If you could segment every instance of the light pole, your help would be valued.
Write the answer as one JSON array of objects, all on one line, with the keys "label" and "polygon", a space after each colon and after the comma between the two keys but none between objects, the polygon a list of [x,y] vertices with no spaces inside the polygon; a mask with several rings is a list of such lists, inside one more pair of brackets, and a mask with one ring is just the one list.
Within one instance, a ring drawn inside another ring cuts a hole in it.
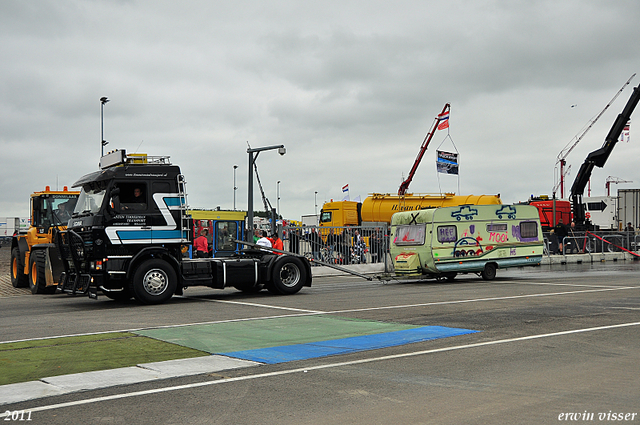
[{"label": "light pole", "polygon": [[236,183],[236,171],[238,167],[238,165],[234,165],[233,168],[233,191],[234,189],[233,196],[233,206],[234,212],[236,209],[236,192],[237,188]]},{"label": "light pole", "polygon": [[280,155],[285,155],[286,150],[284,145],[274,145],[274,146],[255,148],[248,148],[247,153],[249,154],[248,189],[248,203],[247,207],[249,232],[248,230],[245,235],[247,242],[252,242],[253,238],[253,173],[255,161],[261,151],[272,150],[277,149]]},{"label": "light pole", "polygon": [[[319,192],[315,191],[314,194],[315,209],[316,221],[318,221],[317,212],[317,193]],[[317,222],[316,224],[318,224]]]},{"label": "light pole", "polygon": [[102,97],[100,98],[101,106],[101,152],[101,157],[104,156],[104,148],[108,143],[104,138],[103,114],[104,106],[109,101],[106,97]]},{"label": "light pole", "polygon": [[277,215],[276,220],[279,216],[280,218],[280,209],[279,205],[280,197],[280,189],[279,191],[280,183],[282,181],[277,181]]}]

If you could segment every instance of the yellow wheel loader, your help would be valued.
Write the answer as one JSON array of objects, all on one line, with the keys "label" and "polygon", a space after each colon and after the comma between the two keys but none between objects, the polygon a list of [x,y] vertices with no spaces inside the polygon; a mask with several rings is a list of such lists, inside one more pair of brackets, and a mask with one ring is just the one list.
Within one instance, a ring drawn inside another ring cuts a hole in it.
[{"label": "yellow wheel loader", "polygon": [[30,287],[32,294],[49,293],[54,293],[63,267],[55,243],[55,236],[58,231],[65,230],[73,212],[79,195],[79,191],[69,191],[65,185],[63,191],[52,191],[48,185],[45,190],[40,192],[34,192],[31,196],[30,206],[31,212],[30,226],[26,233],[17,233],[13,236],[11,246],[11,279],[13,287]]}]

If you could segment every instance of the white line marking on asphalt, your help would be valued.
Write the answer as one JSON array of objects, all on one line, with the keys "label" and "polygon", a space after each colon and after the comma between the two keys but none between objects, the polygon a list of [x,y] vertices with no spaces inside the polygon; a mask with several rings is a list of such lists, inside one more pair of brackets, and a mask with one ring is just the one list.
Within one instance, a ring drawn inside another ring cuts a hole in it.
[{"label": "white line marking on asphalt", "polygon": [[[83,405],[120,399],[202,387],[271,377],[311,371],[389,360],[412,357],[451,351],[525,341],[581,333],[635,326],[639,326],[640,322],[632,322],[619,324],[571,330],[513,338],[454,346],[385,356],[320,365],[238,377],[160,388],[149,390],[132,392],[56,404],[24,409],[33,412],[37,412]],[[8,415],[1,413],[0,418]]]},{"label": "white line marking on asphalt", "polygon": [[552,286],[563,286],[580,287],[603,288],[622,288],[625,286],[609,285],[595,285],[579,284],[557,283],[532,282],[526,282],[514,281],[516,282],[509,282],[524,285],[529,285]]},{"label": "white line marking on asphalt", "polygon": [[[445,301],[391,306],[373,307],[364,308],[314,312],[314,311],[305,312],[301,313],[286,315],[252,317],[250,318],[230,319],[215,321],[149,327],[86,333],[54,336],[0,342],[0,344],[53,339],[57,338],[96,335],[123,332],[133,332],[154,329],[162,329],[235,322],[261,320],[291,317],[298,317],[316,315],[333,315],[347,313],[408,308],[425,307],[438,305],[459,304],[478,302],[497,301],[538,297],[545,297],[561,295],[568,295],[634,289],[640,289],[640,287],[614,287],[614,288],[559,292],[538,294],[519,295],[515,296],[482,298],[474,299]],[[277,307],[265,305],[255,304],[259,306]]]},{"label": "white line marking on asphalt", "polygon": [[[263,304],[246,302],[233,301],[223,300],[218,300],[214,299],[212,300],[206,300],[204,301],[212,302],[229,304],[233,304],[251,306],[273,309],[277,309],[294,311],[308,313],[320,314],[325,313],[324,311],[314,310],[310,310],[287,307],[276,306]],[[192,297],[182,296],[182,298],[195,299]]]},{"label": "white line marking on asphalt", "polygon": [[566,295],[588,293],[622,290],[631,289],[640,289],[640,287],[614,287],[616,288],[586,290],[578,291],[571,291],[551,293],[522,295],[502,297],[494,297],[474,299],[447,301],[413,304],[393,306],[374,307],[359,309],[340,310],[327,312],[326,314],[337,314],[355,312],[370,311],[390,309],[419,307],[439,305],[456,304],[490,301],[497,301],[517,299],[539,297],[544,297],[560,295]]}]

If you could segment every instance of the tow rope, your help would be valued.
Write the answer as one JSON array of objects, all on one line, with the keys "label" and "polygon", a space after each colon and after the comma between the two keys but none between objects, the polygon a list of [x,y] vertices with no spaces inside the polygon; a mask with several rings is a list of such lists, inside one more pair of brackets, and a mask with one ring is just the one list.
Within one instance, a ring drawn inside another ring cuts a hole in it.
[{"label": "tow rope", "polygon": [[612,242],[608,241],[597,235],[589,231],[586,231],[586,234],[590,234],[594,236],[596,238],[613,246],[631,254],[637,257],[640,257],[640,255],[625,248],[614,244]]}]

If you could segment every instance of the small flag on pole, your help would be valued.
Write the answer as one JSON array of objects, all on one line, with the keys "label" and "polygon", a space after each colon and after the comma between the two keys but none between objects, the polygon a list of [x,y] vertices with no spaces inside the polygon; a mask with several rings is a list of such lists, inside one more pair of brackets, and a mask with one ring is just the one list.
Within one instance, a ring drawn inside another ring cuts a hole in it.
[{"label": "small flag on pole", "polygon": [[349,187],[348,187],[349,185],[348,184],[342,187],[342,192],[347,192],[349,191]]},{"label": "small flag on pole", "polygon": [[441,130],[445,129],[449,127],[449,111],[443,113],[438,115],[439,124],[438,125],[437,130]]}]

